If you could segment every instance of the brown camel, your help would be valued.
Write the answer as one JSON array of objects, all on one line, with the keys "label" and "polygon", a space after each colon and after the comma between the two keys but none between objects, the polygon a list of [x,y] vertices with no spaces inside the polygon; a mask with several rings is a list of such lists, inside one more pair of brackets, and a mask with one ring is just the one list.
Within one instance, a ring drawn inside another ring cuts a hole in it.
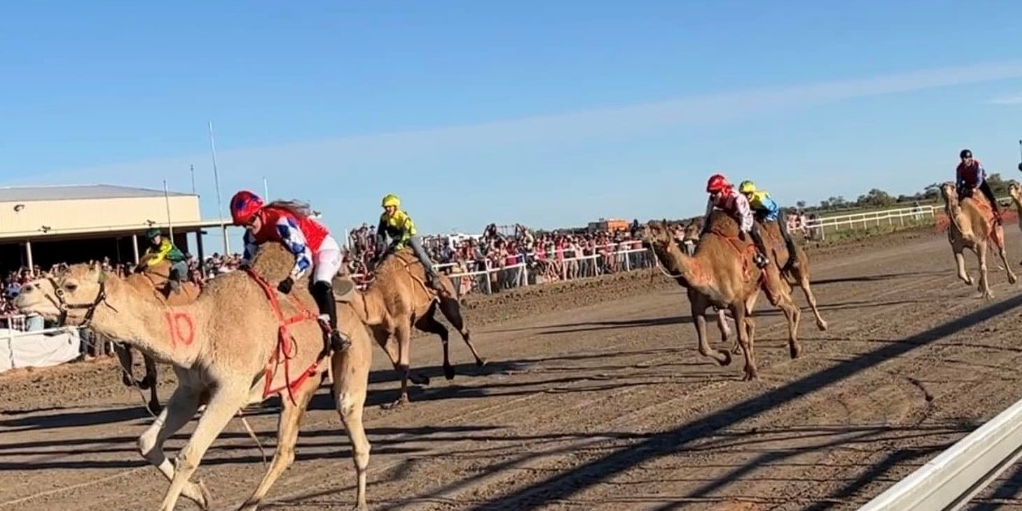
[{"label": "brown camel", "polygon": [[[470,330],[465,327],[453,284],[447,275],[440,275],[442,292],[438,293],[426,286],[424,269],[409,247],[390,255],[374,269],[374,278],[365,291],[351,295],[349,306],[370,329],[377,342],[385,351],[402,379],[399,400],[383,406],[389,408],[408,403],[407,384],[410,374],[410,336],[412,326],[422,331],[440,336],[443,348],[443,367],[446,379],[454,379],[455,373],[449,359],[449,333],[446,327],[434,318],[437,307],[444,316],[459,332],[472,353],[479,368],[487,363],[479,354],[470,337]],[[418,376],[410,378],[417,384],[428,384],[428,377]],[[396,338],[397,344],[390,342],[390,338]]]},{"label": "brown camel", "polygon": [[[153,266],[147,268],[141,273],[132,273],[124,279],[127,284],[133,286],[141,292],[153,293],[157,298],[171,305],[183,305],[194,301],[198,296],[201,290],[199,286],[192,282],[187,282],[182,285],[179,292],[173,292],[169,285],[170,262],[164,261]],[[162,411],[157,392],[157,381],[158,373],[154,359],[142,352],[146,374],[142,380],[133,379],[133,351],[132,346],[115,341],[114,348],[122,368],[122,381],[127,386],[136,386],[142,390],[150,390],[150,399],[147,406],[152,413],[157,414]]]},{"label": "brown camel", "polygon": [[687,255],[691,256],[694,255],[696,246],[699,241],[702,222],[702,219],[696,218],[683,227],[683,237],[681,243]]},{"label": "brown camel", "polygon": [[825,332],[828,327],[827,322],[822,317],[817,305],[817,301],[811,288],[809,264],[809,258],[802,248],[795,244],[797,265],[787,266],[788,261],[792,256],[788,250],[776,221],[764,222],[757,220],[767,248],[769,252],[768,256],[778,269],[781,276],[785,278],[790,285],[797,286],[801,288],[814,315],[818,329]]},{"label": "brown camel", "polygon": [[772,264],[760,269],[752,261],[755,249],[751,241],[739,238],[737,223],[723,212],[715,211],[710,215],[708,233],[701,238],[693,256],[685,255],[673,241],[670,229],[665,223],[652,221],[645,227],[644,240],[653,251],[664,267],[687,289],[698,338],[698,348],[701,355],[714,358],[720,365],[730,365],[731,354],[721,350],[712,353],[706,337],[706,309],[711,306],[728,309],[737,326],[739,344],[745,357],[744,380],[759,379],[753,351],[754,323],[751,314],[761,288],[765,291],[770,302],[782,310],[788,323],[790,357],[797,358],[802,350],[796,335],[801,312],[790,297],[790,287]]},{"label": "brown camel", "polygon": [[[257,488],[241,508],[254,511],[277,478],[293,463],[301,419],[326,370],[322,354],[324,332],[317,319],[306,276],[298,281],[286,299],[275,289],[277,283],[289,274],[294,258],[281,244],[267,244],[254,259],[252,272],[237,271],[212,279],[193,303],[173,307],[105,272],[97,265],[76,265],[57,277],[38,279],[25,286],[15,303],[23,311],[41,313],[44,317],[65,316],[70,324],[90,325],[95,331],[123,341],[163,362],[172,363],[179,384],[156,420],[139,438],[140,453],[172,481],[159,510],[172,511],[181,494],[205,509],[210,509],[210,496],[203,483],[190,481],[207,449],[227,424],[242,408],[279,394],[282,405],[278,424],[277,447],[271,464]],[[340,330],[351,342],[351,347],[330,357],[337,408],[350,440],[357,477],[355,510],[366,510],[365,493],[370,446],[361,423],[372,354],[370,334],[350,308],[338,308]],[[189,440],[173,463],[164,456],[163,443],[192,419],[200,404],[208,404]]]},{"label": "brown camel", "polygon": [[956,262],[958,277],[968,285],[974,285],[974,280],[967,273],[965,268],[964,249],[972,250],[978,258],[980,275],[978,288],[984,298],[988,300],[993,298],[988,279],[987,257],[991,242],[995,246],[1002,261],[1010,283],[1014,284],[1018,279],[1008,264],[1004,240],[1003,226],[996,224],[991,206],[981,192],[976,190],[970,196],[960,201],[954,182],[945,182],[941,187],[941,194],[945,201],[945,211],[949,219],[948,236]]}]

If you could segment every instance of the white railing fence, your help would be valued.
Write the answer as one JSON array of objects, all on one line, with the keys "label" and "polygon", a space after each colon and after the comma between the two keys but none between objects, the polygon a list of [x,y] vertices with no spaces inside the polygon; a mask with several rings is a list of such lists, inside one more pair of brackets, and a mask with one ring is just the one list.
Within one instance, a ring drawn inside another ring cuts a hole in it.
[{"label": "white railing fence", "polygon": [[819,240],[825,240],[828,230],[832,234],[840,231],[857,230],[867,230],[872,227],[891,226],[901,226],[934,222],[938,213],[942,208],[931,205],[923,205],[914,207],[890,209],[821,218],[807,222],[806,226],[810,239]]},{"label": "white railing fence", "polygon": [[[650,268],[655,266],[655,257],[647,248],[630,248],[638,245],[635,241],[618,245],[610,245],[596,248],[594,254],[571,257],[561,256],[571,251],[558,251],[548,257],[518,255],[508,258],[512,264],[496,265],[488,259],[483,262],[470,262],[476,266],[483,265],[482,269],[469,271],[459,263],[447,263],[434,266],[442,273],[447,274],[457,290],[459,297],[471,293],[490,294],[515,288],[539,285],[552,282],[577,279]],[[362,274],[354,274],[354,278],[362,289],[367,285]]]},{"label": "white railing fence", "polygon": [[858,511],[956,511],[962,509],[973,498],[1006,470],[1022,458],[1022,401],[1019,401],[965,437],[905,478],[863,506]]}]

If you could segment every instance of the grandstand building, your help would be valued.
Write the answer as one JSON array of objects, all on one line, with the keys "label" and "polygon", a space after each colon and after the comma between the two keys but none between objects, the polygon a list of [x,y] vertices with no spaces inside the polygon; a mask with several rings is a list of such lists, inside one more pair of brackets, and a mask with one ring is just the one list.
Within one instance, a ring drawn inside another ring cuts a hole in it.
[{"label": "grandstand building", "polygon": [[[38,266],[44,269],[61,262],[75,263],[109,258],[112,263],[136,263],[146,247],[145,231],[151,227],[160,228],[166,236],[172,231],[174,241],[180,249],[200,258],[204,256],[201,234],[208,228],[220,229],[226,238],[226,228],[220,220],[201,220],[198,195],[99,184],[94,185],[33,186],[29,187],[0,187],[0,269],[7,271],[29,266]],[[189,234],[193,235],[194,243],[188,243]]]}]

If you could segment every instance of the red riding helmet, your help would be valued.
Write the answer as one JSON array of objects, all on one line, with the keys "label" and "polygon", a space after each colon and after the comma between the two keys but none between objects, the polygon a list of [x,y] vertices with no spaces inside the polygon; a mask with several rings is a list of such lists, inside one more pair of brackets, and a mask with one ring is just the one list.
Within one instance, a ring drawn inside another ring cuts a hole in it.
[{"label": "red riding helmet", "polygon": [[230,208],[233,224],[241,226],[248,224],[252,219],[262,208],[264,204],[263,200],[251,191],[243,190],[236,193],[232,198],[230,202]]},{"label": "red riding helmet", "polygon": [[720,192],[732,186],[730,184],[724,176],[720,174],[714,174],[709,178],[706,189],[706,193],[711,193]]}]

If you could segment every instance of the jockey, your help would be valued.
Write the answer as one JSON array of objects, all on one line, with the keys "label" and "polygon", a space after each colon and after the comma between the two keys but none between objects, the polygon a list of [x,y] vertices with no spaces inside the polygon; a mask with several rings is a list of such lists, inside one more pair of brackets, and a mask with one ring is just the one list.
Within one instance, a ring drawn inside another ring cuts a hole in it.
[{"label": "jockey", "polygon": [[745,196],[737,192],[722,174],[713,174],[708,181],[706,191],[710,194],[704,219],[701,235],[706,232],[710,215],[715,207],[719,208],[736,220],[739,225],[740,235],[749,234],[759,252],[755,257],[756,265],[762,268],[770,263],[766,255],[768,253],[755,222],[749,203]]},{"label": "jockey", "polygon": [[269,241],[280,242],[295,255],[295,264],[289,276],[278,284],[277,289],[286,294],[290,292],[295,281],[311,268],[312,278],[311,293],[320,311],[319,320],[330,327],[329,348],[341,352],[350,346],[350,340],[343,338],[337,328],[337,311],[331,283],[342,263],[340,247],[324,226],[312,218],[307,205],[296,201],[275,201],[264,205],[263,200],[252,192],[243,190],[236,193],[231,199],[230,208],[233,224],[246,227],[243,240],[245,246],[242,264],[249,265],[262,244]]},{"label": "jockey", "polygon": [[406,212],[400,209],[400,199],[395,194],[387,194],[382,201],[383,213],[381,214],[376,236],[376,244],[378,252],[386,243],[386,237],[391,238],[391,243],[386,250],[378,254],[376,262],[382,261],[386,254],[411,246],[415,255],[424,268],[427,280],[427,285],[435,290],[440,290],[439,277],[431,261],[422,246],[413,221]]},{"label": "jockey", "polygon": [[956,187],[960,200],[971,196],[974,189],[979,188],[990,203],[994,214],[995,222],[1001,225],[1000,211],[996,200],[986,180],[985,170],[979,160],[974,159],[971,150],[967,149],[963,149],[960,153],[961,162],[956,169]]},{"label": "jockey", "polygon": [[746,180],[741,183],[738,191],[746,197],[757,220],[761,222],[768,222],[772,221],[777,223],[789,253],[788,266],[794,267],[798,264],[795,245],[787,230],[787,221],[783,212],[765,190],[758,190],[752,181]]},{"label": "jockey", "polygon": [[175,293],[180,292],[181,283],[187,279],[188,271],[187,258],[173,243],[170,239],[164,238],[158,228],[152,228],[146,231],[146,236],[150,244],[136,268],[136,272],[141,272],[145,268],[154,266],[165,260],[171,263],[170,273],[168,279],[171,289]]}]

